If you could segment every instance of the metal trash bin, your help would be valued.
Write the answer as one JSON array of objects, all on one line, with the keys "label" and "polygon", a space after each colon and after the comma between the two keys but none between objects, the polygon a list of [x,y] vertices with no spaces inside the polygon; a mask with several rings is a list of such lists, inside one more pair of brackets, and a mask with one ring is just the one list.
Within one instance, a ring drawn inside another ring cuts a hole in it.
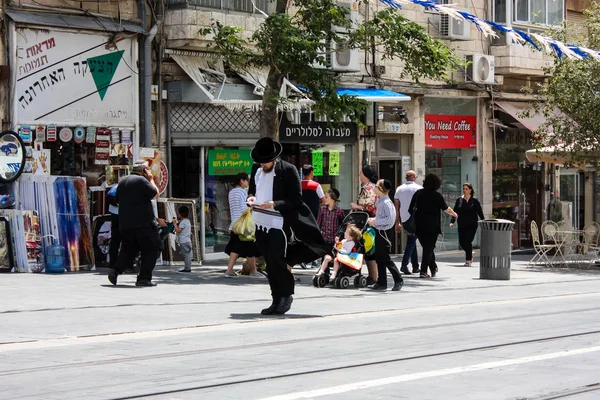
[{"label": "metal trash bin", "polygon": [[511,251],[511,244],[514,222],[502,219],[485,219],[478,222],[481,229],[480,273],[480,279],[501,280],[510,280]]}]

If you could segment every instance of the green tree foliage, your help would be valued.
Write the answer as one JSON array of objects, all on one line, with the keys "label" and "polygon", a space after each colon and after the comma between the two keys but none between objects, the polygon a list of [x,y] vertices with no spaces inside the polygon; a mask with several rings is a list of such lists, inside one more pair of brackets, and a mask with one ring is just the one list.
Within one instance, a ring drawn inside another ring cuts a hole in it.
[{"label": "green tree foliage", "polygon": [[[341,122],[346,115],[356,121],[366,109],[367,103],[352,97],[336,95],[340,77],[328,70],[327,54],[330,50],[323,44],[335,42],[339,49],[359,49],[370,53],[375,51],[384,59],[400,59],[403,63],[403,73],[395,79],[406,77],[418,81],[423,78],[439,80],[445,77],[446,73],[457,68],[462,63],[442,41],[431,38],[423,27],[404,18],[398,10],[387,8],[371,14],[368,19],[356,26],[348,19],[349,9],[333,0],[275,0],[275,12],[271,13],[249,39],[242,38],[242,28],[215,23],[211,29],[201,33],[214,35],[215,48],[224,58],[227,63],[237,69],[270,68],[264,94],[260,122],[261,136],[278,137],[278,108],[285,100],[279,94],[285,78],[306,89],[306,97],[315,102],[312,109],[315,114],[327,116],[331,122]],[[314,68],[314,64],[319,64],[324,68]],[[360,1],[360,7],[367,3]]]},{"label": "green tree foliage", "polygon": [[[539,95],[542,102],[537,105],[537,110],[542,112],[546,118],[546,123],[541,126],[536,133],[538,140],[534,144],[539,148],[549,146],[555,147],[554,153],[560,159],[565,159],[565,163],[574,165],[586,163],[598,164],[598,159],[600,155],[600,61],[590,57],[580,60],[564,57],[556,60],[553,64],[545,68],[545,72],[549,77],[548,83],[540,87]],[[578,40],[579,44],[592,49],[600,50],[600,3],[591,3],[590,7],[585,11],[587,33]],[[574,39],[568,37],[566,28],[553,33],[556,39],[570,42]]]}]

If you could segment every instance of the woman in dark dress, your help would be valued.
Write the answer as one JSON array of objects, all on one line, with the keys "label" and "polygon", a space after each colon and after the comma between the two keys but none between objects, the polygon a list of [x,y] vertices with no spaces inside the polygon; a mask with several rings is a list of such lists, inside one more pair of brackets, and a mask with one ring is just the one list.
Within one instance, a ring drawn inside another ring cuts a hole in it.
[{"label": "woman in dark dress", "polygon": [[[458,231],[459,243],[465,253],[465,266],[471,266],[473,257],[472,243],[474,239],[478,226],[478,219],[485,219],[480,202],[474,196],[474,190],[471,183],[467,182],[463,184],[463,195],[456,200],[454,210],[458,215]],[[453,229],[456,218],[452,218],[451,222],[449,226]]]},{"label": "woman in dark dress", "polygon": [[[424,278],[435,277],[438,270],[434,252],[438,236],[442,233],[441,228],[441,210],[455,218],[458,215],[449,207],[441,194],[437,191],[441,185],[441,180],[436,174],[430,174],[425,177],[423,184],[423,189],[418,190],[413,196],[409,209],[410,213],[415,215],[416,235],[423,249],[420,278]],[[428,267],[432,275],[427,274]]]}]

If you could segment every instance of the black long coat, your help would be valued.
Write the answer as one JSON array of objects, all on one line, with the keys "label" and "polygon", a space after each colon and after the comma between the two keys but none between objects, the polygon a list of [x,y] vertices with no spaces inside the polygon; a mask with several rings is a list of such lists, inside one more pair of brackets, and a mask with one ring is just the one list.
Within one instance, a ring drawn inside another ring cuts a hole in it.
[{"label": "black long coat", "polygon": [[[284,229],[291,229],[296,240],[288,244],[286,258],[288,265],[293,266],[297,264],[310,262],[318,259],[331,251],[330,245],[325,242],[311,210],[302,200],[301,180],[295,166],[285,161],[277,161],[275,167],[275,174],[273,184],[273,194],[274,208],[282,214],[284,221]],[[255,175],[261,165],[255,164],[252,170],[249,189],[249,195],[253,197],[256,193]]]}]

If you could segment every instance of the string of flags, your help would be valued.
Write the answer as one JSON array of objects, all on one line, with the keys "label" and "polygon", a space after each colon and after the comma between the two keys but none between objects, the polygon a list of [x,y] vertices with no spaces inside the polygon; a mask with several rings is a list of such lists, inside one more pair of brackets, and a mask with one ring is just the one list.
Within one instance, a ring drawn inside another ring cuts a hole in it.
[{"label": "string of flags", "polygon": [[468,12],[456,9],[450,4],[440,4],[432,1],[422,0],[379,0],[384,4],[392,8],[401,9],[403,4],[414,4],[419,5],[430,11],[432,10],[444,14],[461,21],[467,21],[475,25],[480,32],[486,37],[498,37],[496,31],[499,31],[507,35],[507,37],[522,45],[528,44],[539,51],[544,51],[548,54],[554,54],[559,58],[565,57],[576,60],[581,60],[590,57],[600,62],[600,51],[564,43],[553,38],[534,33],[528,33],[513,27],[509,27],[489,20],[484,20]]}]

